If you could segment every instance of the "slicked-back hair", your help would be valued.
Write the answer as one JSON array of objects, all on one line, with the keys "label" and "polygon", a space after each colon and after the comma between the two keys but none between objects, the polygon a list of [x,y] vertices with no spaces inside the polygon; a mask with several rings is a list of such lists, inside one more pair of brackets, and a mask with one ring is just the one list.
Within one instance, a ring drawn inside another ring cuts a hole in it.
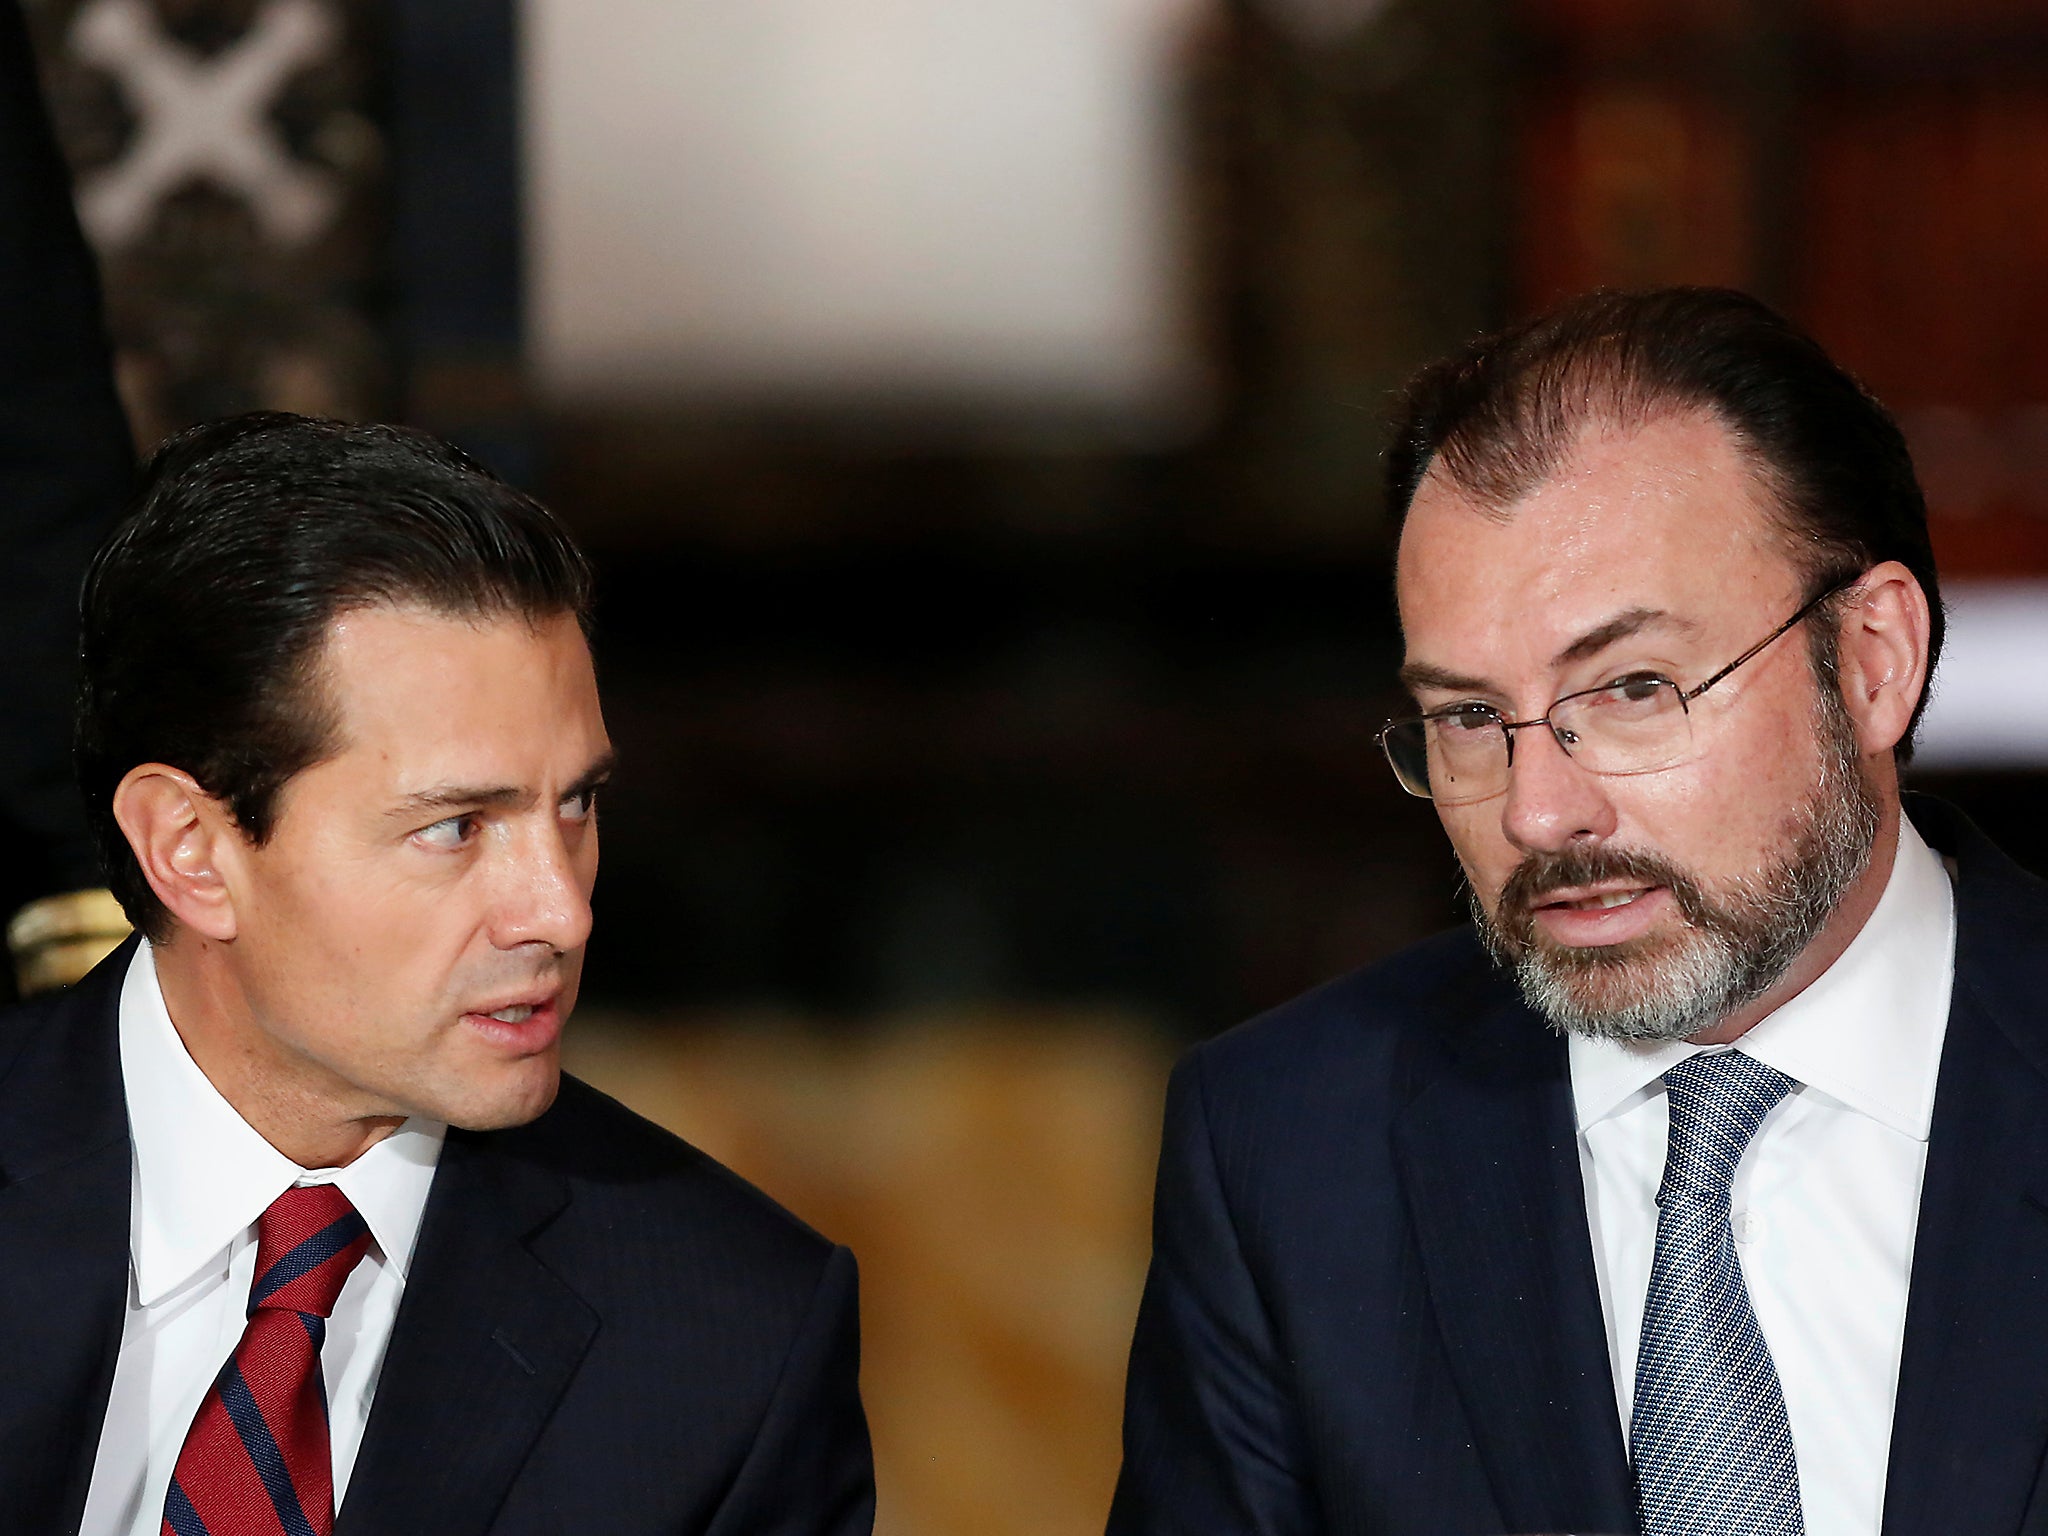
[{"label": "slicked-back hair", "polygon": [[[1903,435],[1889,412],[1808,335],[1749,294],[1720,288],[1682,287],[1640,292],[1595,291],[1473,343],[1421,371],[1406,388],[1386,463],[1388,504],[1398,522],[1432,468],[1482,508],[1506,516],[1516,502],[1567,467],[1581,430],[1598,423],[1628,431],[1668,412],[1703,411],[1722,423],[1754,468],[1809,598],[1881,561],[1898,560],[1918,579],[1931,608],[1927,683],[1895,755],[1906,762],[1931,686],[1946,627],[1922,494]],[[1829,604],[1808,631],[1817,669],[1832,678],[1839,606]]]},{"label": "slicked-back hair", "polygon": [[545,509],[459,450],[422,432],[265,412],[201,424],[167,439],[143,467],[134,504],[94,556],[81,595],[81,680],[74,757],[89,821],[110,886],[132,922],[155,941],[170,937],[171,918],[151,889],[113,814],[114,791],[131,768],[153,761],[181,769],[230,812],[244,835],[260,845],[274,830],[278,793],[295,775],[340,751],[338,708],[323,685],[321,665],[330,625],[346,612],[377,605],[418,607],[440,615],[482,621],[515,616],[534,624],[571,614],[588,630],[591,568],[567,533]]}]

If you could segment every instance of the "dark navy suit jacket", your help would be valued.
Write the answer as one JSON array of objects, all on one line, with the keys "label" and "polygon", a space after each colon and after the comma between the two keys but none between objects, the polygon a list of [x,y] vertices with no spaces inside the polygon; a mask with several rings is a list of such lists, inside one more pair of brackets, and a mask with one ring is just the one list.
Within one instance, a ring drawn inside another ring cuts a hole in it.
[{"label": "dark navy suit jacket", "polygon": [[[1112,1536],[1478,1536],[1482,1533],[1633,1532],[1636,1526],[1585,1213],[1565,1047],[1462,929],[1325,987],[1191,1051],[1172,1078],[1155,1212],[1155,1250],[1131,1357],[1122,1473],[1109,1523]],[[1886,1536],[2000,1536],[2048,1529],[2048,886],[2018,869],[1952,810],[1915,799],[1908,808],[1923,836],[1958,862],[1958,951],[1950,1021],[1940,1067],[1907,1314],[1883,1524]]]},{"label": "dark navy suit jacket", "polygon": [[[854,1262],[704,1155],[568,1077],[553,1108],[526,1128],[447,1137],[336,1536],[680,1536],[867,1536],[874,1510],[870,1448],[858,1392]],[[111,1383],[128,1290],[131,1154],[117,1047],[116,1009],[130,946],[124,946],[74,990],[0,1013],[0,1530],[41,1535],[77,1530]]]}]

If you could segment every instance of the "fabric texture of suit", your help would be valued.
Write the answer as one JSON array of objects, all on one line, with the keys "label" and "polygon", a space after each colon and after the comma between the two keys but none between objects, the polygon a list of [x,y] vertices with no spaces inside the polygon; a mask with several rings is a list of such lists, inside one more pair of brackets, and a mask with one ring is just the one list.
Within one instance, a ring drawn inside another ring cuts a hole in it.
[{"label": "fabric texture of suit", "polygon": [[[1123,1468],[1108,1527],[1113,1536],[1400,1536],[1636,1531],[1584,1203],[1566,1048],[1463,928],[1333,983],[1195,1049],[1176,1068],[1169,1095],[1155,1215],[1155,1250],[1130,1361]],[[2048,1536],[2048,888],[2017,868],[1955,811],[1909,798],[1914,825],[1958,867],[1956,981],[1938,1081],[1911,1280],[1885,1502],[1885,1536]]]},{"label": "fabric texture of suit", "polygon": [[39,896],[102,884],[70,771],[70,717],[75,680],[78,589],[90,556],[128,496],[134,460],[129,432],[115,392],[96,269],[73,210],[68,174],[46,120],[33,53],[17,0],[0,0],[0,545],[8,551],[0,570],[0,832],[22,857],[0,876],[0,917]]},{"label": "fabric texture of suit", "polygon": [[[875,1510],[869,1443],[859,1396],[854,1262],[706,1156],[567,1076],[554,1106],[525,1128],[448,1135],[336,1536],[615,1536],[866,1536]],[[120,1341],[128,1285],[131,1158],[117,1042],[117,1000],[132,945],[125,945],[74,990],[0,1013],[0,1524],[39,1535],[77,1530]]]}]

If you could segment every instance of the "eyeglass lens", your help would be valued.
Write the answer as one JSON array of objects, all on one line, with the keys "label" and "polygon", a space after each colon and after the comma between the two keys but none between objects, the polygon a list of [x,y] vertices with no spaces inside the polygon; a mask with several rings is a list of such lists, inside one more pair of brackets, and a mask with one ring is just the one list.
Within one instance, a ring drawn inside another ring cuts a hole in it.
[{"label": "eyeglass lens", "polygon": [[[1561,746],[1585,769],[1606,776],[1656,771],[1682,762],[1691,752],[1690,718],[1677,686],[1664,678],[1642,676],[1567,697],[1553,705],[1546,722]],[[1492,797],[1506,789],[1512,753],[1507,726],[1496,712],[1481,708],[1467,708],[1392,724],[1383,737],[1388,758],[1404,790],[1445,805]],[[1540,722],[1517,722],[1516,729],[1541,728]]]}]

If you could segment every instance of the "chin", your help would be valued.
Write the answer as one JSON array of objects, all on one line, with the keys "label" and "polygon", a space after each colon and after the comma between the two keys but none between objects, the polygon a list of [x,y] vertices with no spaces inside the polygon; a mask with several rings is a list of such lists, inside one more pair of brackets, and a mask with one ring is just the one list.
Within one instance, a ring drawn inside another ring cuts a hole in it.
[{"label": "chin", "polygon": [[438,1111],[427,1111],[456,1129],[479,1132],[506,1129],[526,1124],[540,1117],[552,1104],[560,1087],[560,1065],[550,1058],[544,1069],[530,1062],[517,1081],[493,1085],[493,1091],[472,1091],[449,1095],[450,1101]]}]

